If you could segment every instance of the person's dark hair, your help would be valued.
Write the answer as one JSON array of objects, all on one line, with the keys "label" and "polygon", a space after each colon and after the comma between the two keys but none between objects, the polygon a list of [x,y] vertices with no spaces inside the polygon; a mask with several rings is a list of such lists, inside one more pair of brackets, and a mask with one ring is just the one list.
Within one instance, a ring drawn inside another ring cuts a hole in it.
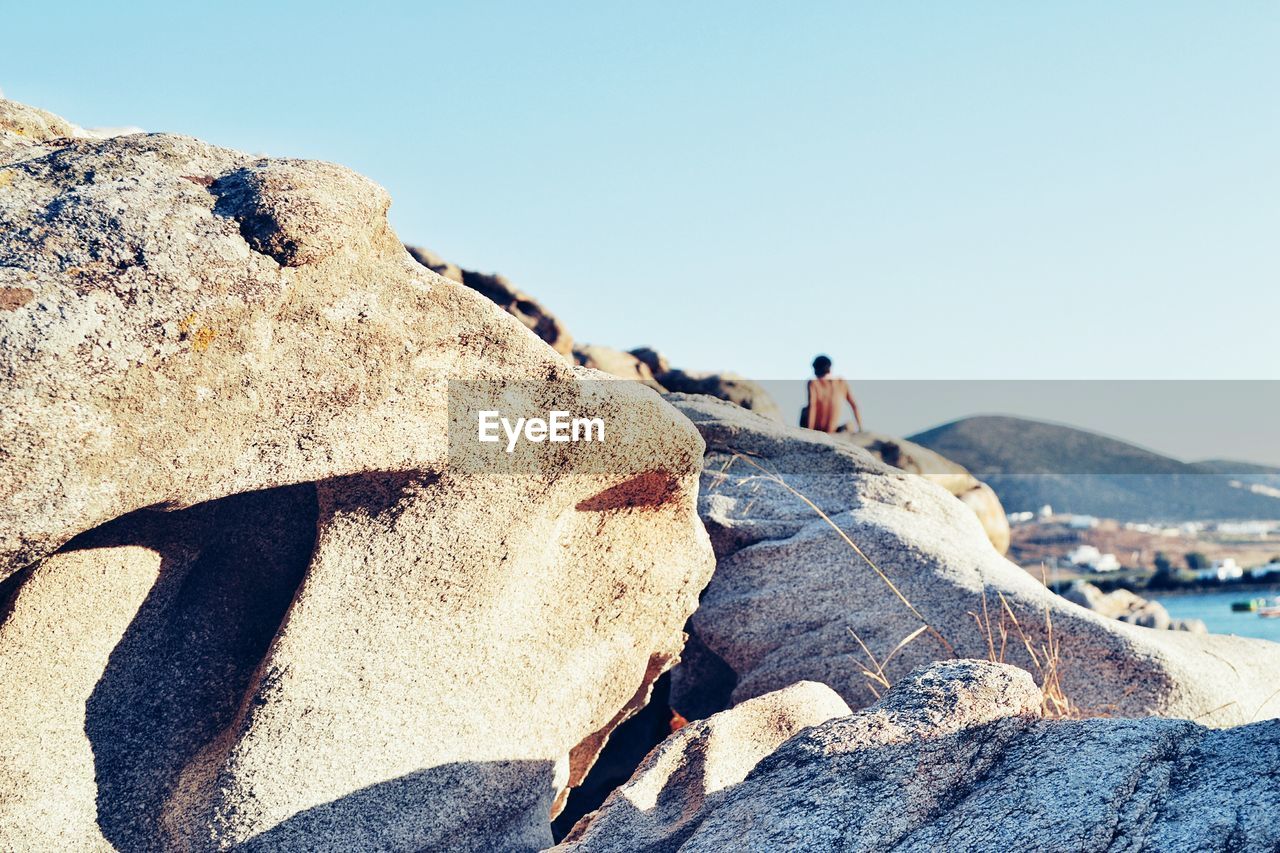
[{"label": "person's dark hair", "polygon": [[826,375],[830,372],[832,365],[831,359],[825,355],[819,355],[814,360],[812,365],[815,373],[818,377],[822,377]]}]

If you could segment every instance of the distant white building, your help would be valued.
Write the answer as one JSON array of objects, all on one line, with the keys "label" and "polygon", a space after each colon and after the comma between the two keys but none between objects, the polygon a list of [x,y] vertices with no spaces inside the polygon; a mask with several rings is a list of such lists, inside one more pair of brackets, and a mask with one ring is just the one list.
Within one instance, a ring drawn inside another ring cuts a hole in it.
[{"label": "distant white building", "polygon": [[1051,518],[1054,514],[1052,506],[1048,504],[1044,504],[1038,511],[1038,515],[1042,520]]},{"label": "distant white building", "polygon": [[1100,521],[1097,517],[1089,515],[1072,515],[1068,521],[1068,526],[1073,529],[1091,529],[1099,526]]},{"label": "distant white building", "polygon": [[1094,545],[1079,545],[1067,555],[1067,561],[1073,566],[1097,572],[1109,572],[1118,571],[1122,566],[1114,554],[1110,553],[1103,553]]},{"label": "distant white building", "polygon": [[1098,560],[1092,567],[1093,571],[1100,573],[1119,571],[1122,567],[1117,557],[1112,553],[1103,553]]},{"label": "distant white building", "polygon": [[1194,572],[1195,577],[1199,580],[1214,580],[1223,581],[1239,579],[1243,577],[1243,569],[1239,566],[1234,558],[1226,558],[1213,561],[1209,567]]},{"label": "distant white building", "polygon": [[1035,517],[1034,513],[1027,511],[1008,513],[1007,517],[1010,524],[1020,524],[1029,522]]},{"label": "distant white building", "polygon": [[1216,532],[1225,535],[1265,539],[1272,530],[1272,523],[1264,521],[1248,521],[1244,522],[1219,522],[1215,527]]},{"label": "distant white building", "polygon": [[1070,564],[1078,566],[1083,565],[1089,565],[1101,558],[1101,552],[1096,546],[1090,545],[1080,545],[1067,554],[1067,559]]}]

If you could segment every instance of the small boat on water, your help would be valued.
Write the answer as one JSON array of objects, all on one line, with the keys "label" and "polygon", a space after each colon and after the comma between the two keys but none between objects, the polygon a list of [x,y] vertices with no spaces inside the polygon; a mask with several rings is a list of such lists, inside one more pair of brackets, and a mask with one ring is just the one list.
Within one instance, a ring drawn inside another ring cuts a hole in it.
[{"label": "small boat on water", "polygon": [[1255,612],[1260,616],[1270,618],[1280,618],[1280,597],[1267,598],[1262,597],[1232,602],[1231,607],[1232,612]]},{"label": "small boat on water", "polygon": [[1280,618],[1280,597],[1257,599],[1258,604],[1256,611],[1259,616],[1267,618]]}]

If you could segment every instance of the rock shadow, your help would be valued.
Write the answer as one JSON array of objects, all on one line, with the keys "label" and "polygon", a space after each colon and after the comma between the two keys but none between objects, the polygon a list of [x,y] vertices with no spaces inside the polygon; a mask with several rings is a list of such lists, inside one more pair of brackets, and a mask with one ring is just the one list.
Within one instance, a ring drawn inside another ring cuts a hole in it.
[{"label": "rock shadow", "polygon": [[158,819],[178,775],[191,758],[230,723],[305,574],[315,542],[317,511],[315,485],[305,484],[230,496],[175,512],[136,511],[74,538],[62,551],[130,545],[146,547],[161,555],[160,575],[115,649],[85,706],[85,732],[94,754],[99,826],[105,838],[121,851],[148,851],[162,848]]},{"label": "rock shadow", "polygon": [[547,760],[508,760],[447,763],[362,788],[328,803],[306,809],[236,847],[238,851],[257,853],[347,853],[351,851],[397,851],[448,850],[460,853],[499,851],[538,851],[553,845],[548,816],[554,793],[554,762]]}]

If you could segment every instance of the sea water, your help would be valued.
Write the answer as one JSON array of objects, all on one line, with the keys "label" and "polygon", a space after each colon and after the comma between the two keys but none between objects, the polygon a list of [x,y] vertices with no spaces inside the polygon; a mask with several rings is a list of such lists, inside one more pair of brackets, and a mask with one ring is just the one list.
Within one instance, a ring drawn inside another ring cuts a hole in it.
[{"label": "sea water", "polygon": [[1274,590],[1269,592],[1247,591],[1228,591],[1205,593],[1167,595],[1157,599],[1168,611],[1172,618],[1195,618],[1203,620],[1210,632],[1260,638],[1280,642],[1280,617],[1266,618],[1260,616],[1255,612],[1233,612],[1230,607],[1233,602],[1259,598],[1271,599],[1278,594]]}]

